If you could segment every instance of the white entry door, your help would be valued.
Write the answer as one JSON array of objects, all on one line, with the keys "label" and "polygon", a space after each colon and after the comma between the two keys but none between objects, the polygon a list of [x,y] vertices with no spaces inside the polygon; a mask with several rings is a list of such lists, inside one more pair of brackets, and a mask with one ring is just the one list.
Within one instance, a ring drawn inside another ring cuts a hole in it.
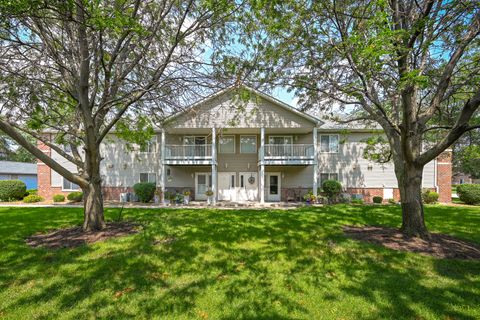
[{"label": "white entry door", "polygon": [[257,172],[239,172],[239,186],[237,194],[237,201],[256,201],[258,198],[258,185]]},{"label": "white entry door", "polygon": [[266,180],[267,193],[266,191],[267,197],[267,201],[280,201],[281,185],[281,174],[279,173],[266,173],[266,177],[267,181]]},{"label": "white entry door", "polygon": [[383,199],[393,199],[393,188],[384,188],[383,191]]},{"label": "white entry door", "polygon": [[212,178],[211,173],[196,173],[195,176],[195,200],[206,200],[206,194],[205,194],[207,190],[211,189],[212,185]]},{"label": "white entry door", "polygon": [[236,173],[234,172],[219,172],[218,175],[218,198],[219,200],[230,201],[237,201],[236,198],[236,183],[235,185],[236,177]]}]

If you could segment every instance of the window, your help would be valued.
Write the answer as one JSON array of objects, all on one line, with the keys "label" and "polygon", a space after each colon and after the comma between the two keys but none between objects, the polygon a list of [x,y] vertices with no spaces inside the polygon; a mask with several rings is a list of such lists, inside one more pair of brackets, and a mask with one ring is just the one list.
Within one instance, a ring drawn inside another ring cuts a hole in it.
[{"label": "window", "polygon": [[321,135],[320,142],[321,140],[321,146],[320,151],[326,153],[337,153],[339,149],[339,139],[338,135]]},{"label": "window", "polygon": [[269,144],[283,145],[288,144],[292,144],[293,138],[292,140],[292,136],[269,136]]},{"label": "window", "polygon": [[77,184],[73,183],[68,180],[64,178],[63,179],[63,183],[62,190],[67,191],[80,190],[79,186]]},{"label": "window", "polygon": [[219,139],[219,153],[235,153],[235,136],[221,136]]},{"label": "window", "polygon": [[154,153],[156,148],[156,139],[154,138],[144,144],[140,145],[140,152],[150,153]]},{"label": "window", "polygon": [[257,140],[256,136],[240,136],[240,153],[256,153],[257,151]]},{"label": "window", "polygon": [[329,180],[334,180],[338,181],[338,173],[321,173],[320,176],[320,186],[322,186],[324,181]]},{"label": "window", "polygon": [[156,174],[154,173],[140,173],[140,182],[147,182],[156,183]]}]

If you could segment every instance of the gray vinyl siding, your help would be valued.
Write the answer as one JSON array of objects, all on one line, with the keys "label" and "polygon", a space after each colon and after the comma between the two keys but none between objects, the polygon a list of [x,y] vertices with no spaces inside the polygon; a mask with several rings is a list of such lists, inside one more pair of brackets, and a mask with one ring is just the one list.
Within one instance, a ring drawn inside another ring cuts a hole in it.
[{"label": "gray vinyl siding", "polygon": [[236,100],[230,92],[210,100],[206,103],[195,108],[178,117],[168,124],[168,127],[181,128],[210,128],[214,127],[221,128],[258,128],[262,127],[275,128],[295,128],[312,127],[315,125],[310,121],[271,102],[259,97],[247,102]]}]

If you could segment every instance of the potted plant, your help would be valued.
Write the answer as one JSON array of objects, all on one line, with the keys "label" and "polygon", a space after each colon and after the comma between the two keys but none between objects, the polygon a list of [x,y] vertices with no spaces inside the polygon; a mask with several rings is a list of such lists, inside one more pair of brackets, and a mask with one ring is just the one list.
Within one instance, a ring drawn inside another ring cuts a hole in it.
[{"label": "potted plant", "polygon": [[182,203],[184,202],[184,198],[182,194],[178,193],[175,196],[175,202],[177,205]]},{"label": "potted plant", "polygon": [[186,190],[183,192],[184,198],[184,204],[188,205],[189,203],[190,196],[191,194],[190,190]]},{"label": "potted plant", "polygon": [[160,190],[158,189],[156,189],[154,193],[154,202],[155,204],[159,204],[160,202]]},{"label": "potted plant", "polygon": [[310,204],[315,203],[316,199],[316,197],[311,191],[309,192],[303,196],[304,200],[305,200],[307,205],[312,205]]},{"label": "potted plant", "polygon": [[164,204],[166,205],[170,204],[171,194],[172,196],[171,192],[167,191],[164,194]]},{"label": "potted plant", "polygon": [[214,194],[212,190],[207,190],[205,194],[206,194],[207,198],[207,204],[210,205],[212,204],[213,197],[213,193]]}]

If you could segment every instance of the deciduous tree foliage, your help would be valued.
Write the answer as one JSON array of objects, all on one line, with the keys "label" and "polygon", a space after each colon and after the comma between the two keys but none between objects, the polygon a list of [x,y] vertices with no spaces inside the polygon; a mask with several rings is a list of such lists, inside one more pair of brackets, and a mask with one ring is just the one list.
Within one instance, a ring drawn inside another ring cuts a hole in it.
[{"label": "deciduous tree foliage", "polygon": [[[243,52],[239,55],[225,49],[215,57],[224,60],[233,71],[239,72],[233,65],[256,68],[257,72],[251,72],[252,78],[260,77],[269,85],[285,85],[295,90],[301,98],[300,103],[305,108],[318,107],[326,109],[334,105],[348,106],[354,110],[346,121],[373,120],[382,127],[389,144],[400,191],[403,217],[402,231],[407,234],[428,237],[421,198],[422,172],[425,165],[434,159],[466,132],[478,127],[478,122],[470,121],[478,111],[480,100],[480,84],[479,41],[480,23],[479,2],[466,0],[452,1],[418,0],[377,0],[287,1],[251,1],[249,10],[236,20],[243,31],[231,37],[239,42]],[[451,122],[439,121],[445,113],[451,114],[452,109],[457,110],[455,119]],[[239,58],[254,57],[246,62]]]},{"label": "deciduous tree foliage", "polygon": [[[84,192],[84,231],[104,228],[103,204],[100,169],[102,158],[100,147],[105,138],[114,127],[118,133],[130,129],[130,133],[122,136],[137,138],[140,142],[151,133],[151,123],[147,121],[145,111],[154,114],[168,113],[179,101],[190,85],[202,84],[198,61],[211,29],[222,22],[235,7],[229,1],[125,0],[90,1],[86,0],[48,1],[0,1],[0,129],[40,160],[67,179],[79,185]],[[25,139],[24,133],[37,139],[77,166],[77,173],[72,173],[60,163],[44,154],[36,145]],[[71,146],[71,152],[64,152],[64,145]]]}]

